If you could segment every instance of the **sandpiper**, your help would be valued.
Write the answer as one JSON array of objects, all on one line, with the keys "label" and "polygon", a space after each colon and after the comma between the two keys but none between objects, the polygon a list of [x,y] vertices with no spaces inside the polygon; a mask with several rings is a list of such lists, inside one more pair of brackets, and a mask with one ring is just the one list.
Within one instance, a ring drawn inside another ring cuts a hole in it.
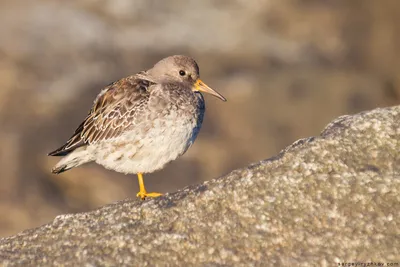
[{"label": "sandpiper", "polygon": [[199,68],[195,60],[188,56],[174,55],[163,59],[155,64],[153,68],[119,80],[112,83],[103,89],[96,98],[88,115],[75,131],[71,138],[61,147],[48,155],[53,156],[64,156],[51,171],[58,174],[83,164],[94,161],[108,169],[127,174],[137,174],[140,190],[137,196],[143,200],[147,197],[159,197],[161,193],[148,193],[145,188],[142,174],[153,172],[162,168],[169,162],[184,154],[196,139],[201,127],[205,111],[205,103],[201,92],[209,93],[226,102],[224,97],[201,81],[199,77]]}]

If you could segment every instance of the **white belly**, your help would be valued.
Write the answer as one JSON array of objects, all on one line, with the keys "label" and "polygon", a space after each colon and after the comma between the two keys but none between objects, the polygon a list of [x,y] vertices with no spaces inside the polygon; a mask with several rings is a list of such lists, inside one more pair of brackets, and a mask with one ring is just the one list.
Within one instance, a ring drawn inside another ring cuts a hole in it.
[{"label": "white belly", "polygon": [[116,139],[107,141],[92,147],[93,151],[96,156],[95,162],[107,168],[124,173],[149,173],[161,169],[168,163],[183,154],[192,144],[196,138],[201,126],[202,117],[196,120],[192,118],[179,120],[175,119],[168,119],[152,123],[152,128],[144,132],[140,125],[135,129],[128,132]]}]

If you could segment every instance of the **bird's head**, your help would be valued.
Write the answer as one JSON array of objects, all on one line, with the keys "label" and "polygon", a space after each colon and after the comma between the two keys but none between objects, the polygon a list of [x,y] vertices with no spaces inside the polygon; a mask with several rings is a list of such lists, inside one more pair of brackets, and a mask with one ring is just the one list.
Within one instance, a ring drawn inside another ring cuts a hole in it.
[{"label": "bird's head", "polygon": [[227,101],[222,95],[214,90],[208,86],[200,79],[199,68],[195,60],[190,57],[181,55],[175,55],[163,59],[156,63],[153,68],[148,71],[149,74],[156,79],[160,79],[161,81],[166,79],[175,82],[180,82],[184,83],[189,84],[193,91],[208,93],[224,101]]}]

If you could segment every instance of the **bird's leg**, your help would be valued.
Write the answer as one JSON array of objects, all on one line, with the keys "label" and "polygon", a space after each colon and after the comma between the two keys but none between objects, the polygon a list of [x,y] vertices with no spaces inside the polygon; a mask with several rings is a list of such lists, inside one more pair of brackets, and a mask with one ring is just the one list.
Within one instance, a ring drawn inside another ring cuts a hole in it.
[{"label": "bird's leg", "polygon": [[139,193],[137,193],[137,197],[139,197],[143,200],[145,200],[146,197],[158,197],[162,195],[161,193],[154,193],[156,192],[151,193],[147,193],[147,192],[144,185],[143,177],[142,173],[138,173],[137,176],[138,176],[138,180],[140,189]]}]

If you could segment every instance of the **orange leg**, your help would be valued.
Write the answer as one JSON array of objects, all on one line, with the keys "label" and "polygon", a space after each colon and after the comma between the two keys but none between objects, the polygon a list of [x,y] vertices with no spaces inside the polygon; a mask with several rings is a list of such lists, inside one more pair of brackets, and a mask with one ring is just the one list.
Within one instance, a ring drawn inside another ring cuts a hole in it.
[{"label": "orange leg", "polygon": [[147,193],[147,192],[144,185],[143,177],[142,173],[138,173],[138,179],[140,190],[138,194],[137,192],[137,197],[139,197],[143,200],[145,200],[146,197],[158,197],[162,195],[161,193],[154,193],[156,192],[151,193]]}]

